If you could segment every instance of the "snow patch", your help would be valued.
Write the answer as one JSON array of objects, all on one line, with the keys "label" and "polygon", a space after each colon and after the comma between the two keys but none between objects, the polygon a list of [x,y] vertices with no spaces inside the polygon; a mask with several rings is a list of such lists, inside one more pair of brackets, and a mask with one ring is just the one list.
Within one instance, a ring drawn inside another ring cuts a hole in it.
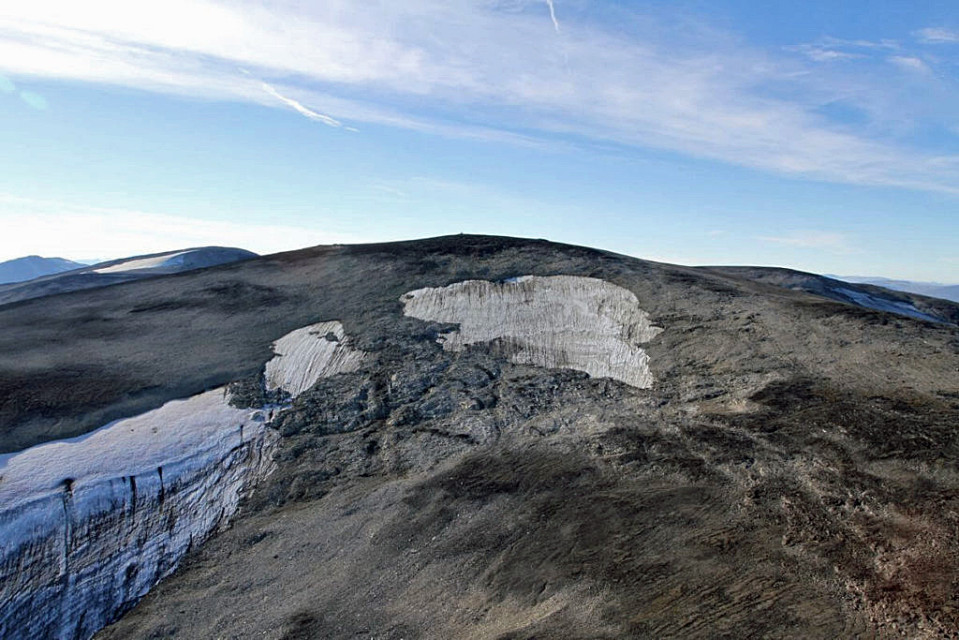
[{"label": "snow patch", "polygon": [[107,274],[112,273],[122,273],[136,270],[153,269],[167,267],[176,265],[183,260],[184,256],[193,252],[188,250],[171,254],[167,254],[146,258],[130,260],[94,270],[95,273]]},{"label": "snow patch", "polygon": [[437,288],[425,288],[409,292],[401,297],[406,315],[430,321],[460,324],[458,330],[445,334],[441,338],[445,350],[457,351],[478,343],[487,343],[516,363],[579,370],[592,376],[616,379],[639,388],[650,388],[653,382],[648,355],[639,345],[654,339],[663,329],[651,325],[647,313],[640,308],[636,296],[628,290],[600,279],[571,276],[522,276],[499,283],[479,280],[471,280]]},{"label": "snow patch", "polygon": [[852,301],[857,305],[876,310],[890,312],[928,321],[937,322],[942,322],[942,320],[920,311],[913,305],[906,302],[890,300],[876,297],[867,293],[850,289],[840,287],[833,290]]}]

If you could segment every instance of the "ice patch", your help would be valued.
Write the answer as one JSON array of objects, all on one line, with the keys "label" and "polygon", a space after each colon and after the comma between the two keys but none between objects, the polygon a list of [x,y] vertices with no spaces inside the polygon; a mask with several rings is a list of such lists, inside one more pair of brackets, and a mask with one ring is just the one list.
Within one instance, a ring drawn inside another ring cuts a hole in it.
[{"label": "ice patch", "polygon": [[[171,402],[144,414],[116,421],[81,437],[43,444],[21,452],[0,456],[0,637],[5,639],[50,638],[88,639],[175,569],[180,559],[233,516],[242,497],[273,469],[272,453],[279,436],[268,426],[281,407],[243,410],[230,405],[226,387]],[[276,341],[277,355],[266,365],[270,385],[296,395],[324,376],[357,368],[366,353],[352,349],[340,323],[328,322],[307,326]]]},{"label": "ice patch", "polygon": [[266,427],[263,411],[231,407],[222,389],[166,404],[156,410],[115,422],[81,438],[44,444],[7,457],[0,476],[0,638],[88,638],[175,568],[181,557],[234,514],[242,496],[272,469],[272,446],[278,436]]},{"label": "ice patch", "polygon": [[639,388],[649,388],[653,382],[648,355],[639,345],[653,339],[663,329],[651,325],[634,294],[626,289],[599,279],[570,276],[523,276],[498,283],[479,280],[464,281],[444,287],[414,290],[401,297],[406,315],[430,321],[459,324],[459,330],[442,335],[444,349],[456,351],[477,343],[487,343],[516,363],[579,370],[592,376],[612,378]]},{"label": "ice patch", "polygon": [[[189,459],[207,461],[222,458],[226,452],[240,444],[244,429],[248,439],[264,427],[264,421],[255,419],[262,411],[241,410],[229,405],[223,389],[218,389],[183,400],[172,401],[155,410],[127,419],[116,421],[78,438],[39,445],[8,457],[0,472],[0,502],[5,510],[26,500],[62,491],[64,478],[72,478],[74,492],[120,475],[133,476],[156,472],[157,467]],[[122,461],[122,465],[105,464],[105,460]]]},{"label": "ice patch", "polygon": [[266,365],[265,374],[267,388],[272,391],[279,388],[289,393],[294,397],[313,386],[320,378],[357,370],[367,354],[353,348],[340,322],[331,321],[311,325],[291,332],[274,343],[274,351],[277,355]]}]

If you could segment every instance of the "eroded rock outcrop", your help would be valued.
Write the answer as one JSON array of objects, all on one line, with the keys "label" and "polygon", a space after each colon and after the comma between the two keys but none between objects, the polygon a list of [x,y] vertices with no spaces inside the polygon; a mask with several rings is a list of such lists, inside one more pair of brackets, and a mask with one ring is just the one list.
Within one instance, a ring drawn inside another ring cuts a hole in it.
[{"label": "eroded rock outcrop", "polygon": [[488,343],[495,351],[506,354],[513,363],[580,370],[594,377],[606,377],[618,380],[639,388],[649,388],[653,381],[647,353],[638,345],[651,340],[663,330],[651,325],[647,313],[640,308],[636,296],[628,290],[600,279],[570,276],[526,276],[501,282],[470,280],[443,287],[421,289],[409,292],[401,298],[406,315],[430,321],[459,324],[459,330],[443,334],[444,349],[457,351],[476,343]]}]

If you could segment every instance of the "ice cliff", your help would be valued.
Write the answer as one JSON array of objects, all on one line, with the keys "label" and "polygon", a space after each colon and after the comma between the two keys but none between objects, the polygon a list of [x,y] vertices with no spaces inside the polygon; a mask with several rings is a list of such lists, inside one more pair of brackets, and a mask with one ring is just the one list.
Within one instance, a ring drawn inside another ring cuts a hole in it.
[{"label": "ice cliff", "polygon": [[524,276],[501,282],[471,280],[436,288],[426,288],[409,292],[401,297],[406,315],[430,321],[459,324],[459,329],[442,335],[444,349],[456,351],[476,343],[485,343],[515,363],[579,370],[592,376],[612,378],[639,388],[649,388],[653,383],[648,354],[638,345],[652,340],[662,329],[651,325],[647,313],[640,308],[636,296],[626,289],[599,279],[569,276]]},{"label": "ice cliff", "polygon": [[[272,454],[277,437],[268,424],[279,407],[240,409],[230,405],[225,387],[182,400],[172,401],[153,411],[112,423],[82,437],[45,444],[0,458],[0,637],[7,639],[29,638],[86,639],[135,604],[151,587],[174,570],[182,557],[232,518],[242,497],[273,469]],[[295,396],[322,377],[358,366],[365,354],[351,348],[340,323],[329,321],[295,331],[275,343],[276,358],[267,364],[268,384]]]}]

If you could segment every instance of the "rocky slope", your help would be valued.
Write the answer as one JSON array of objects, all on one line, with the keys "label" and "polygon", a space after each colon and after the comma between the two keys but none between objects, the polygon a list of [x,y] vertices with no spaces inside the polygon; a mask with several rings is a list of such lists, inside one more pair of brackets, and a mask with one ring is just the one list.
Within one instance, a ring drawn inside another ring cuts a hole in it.
[{"label": "rocky slope", "polygon": [[[721,273],[639,261],[603,252],[536,241],[461,236],[408,243],[312,249],[189,274],[2,308],[0,383],[7,400],[0,410],[6,445],[83,432],[94,419],[140,412],[230,381],[235,404],[254,411],[277,400],[270,389],[289,378],[267,367],[273,342],[307,324],[338,321],[313,332],[330,343],[313,347],[331,354],[339,343],[364,354],[333,375],[295,383],[304,389],[272,423],[276,431],[275,470],[242,505],[231,526],[188,555],[177,571],[98,638],[484,638],[949,637],[959,631],[959,477],[955,472],[959,443],[959,336],[953,327],[851,306]],[[70,326],[72,341],[56,339]]]}]

